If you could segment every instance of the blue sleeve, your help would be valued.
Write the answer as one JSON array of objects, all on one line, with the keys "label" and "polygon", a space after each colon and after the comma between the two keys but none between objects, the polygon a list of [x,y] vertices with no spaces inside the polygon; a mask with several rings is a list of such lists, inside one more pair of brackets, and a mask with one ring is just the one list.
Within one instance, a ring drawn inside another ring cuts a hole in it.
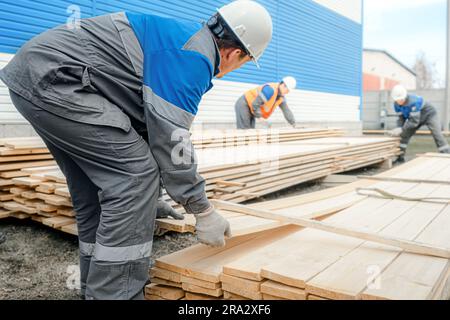
[{"label": "blue sleeve", "polygon": [[396,113],[402,112],[402,111],[397,103],[394,103],[394,108]]},{"label": "blue sleeve", "polygon": [[271,86],[267,85],[263,87],[262,92],[262,93],[266,99],[266,100],[270,100],[273,96],[274,94],[274,90]]},{"label": "blue sleeve", "polygon": [[199,53],[191,51],[173,50],[167,50],[153,53],[146,60],[144,67],[144,83],[152,89],[155,94],[174,105],[194,115],[198,113],[198,106],[204,94],[211,89],[212,73],[213,75],[212,67],[208,59]]}]

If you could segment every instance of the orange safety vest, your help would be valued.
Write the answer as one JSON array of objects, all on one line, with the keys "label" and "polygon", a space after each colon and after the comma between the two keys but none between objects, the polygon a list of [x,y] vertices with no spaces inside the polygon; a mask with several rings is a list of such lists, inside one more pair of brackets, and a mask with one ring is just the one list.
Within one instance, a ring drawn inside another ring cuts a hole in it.
[{"label": "orange safety vest", "polygon": [[279,83],[269,83],[251,90],[245,93],[245,97],[248,105],[252,114],[254,114],[253,103],[258,96],[266,85],[272,86],[274,93],[270,100],[269,100],[261,106],[261,114],[264,119],[268,119],[272,114],[278,106],[280,106],[284,100],[283,96],[277,99],[279,91]]}]

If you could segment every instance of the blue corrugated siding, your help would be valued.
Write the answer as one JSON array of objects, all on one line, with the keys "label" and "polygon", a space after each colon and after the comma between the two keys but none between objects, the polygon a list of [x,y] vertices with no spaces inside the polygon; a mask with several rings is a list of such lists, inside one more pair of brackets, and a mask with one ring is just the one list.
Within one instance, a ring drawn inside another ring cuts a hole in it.
[{"label": "blue corrugated siding", "polygon": [[[357,96],[361,96],[362,26],[310,0],[259,0],[270,12],[274,20],[274,39],[261,61],[262,68],[258,70],[252,63],[227,76],[225,80],[256,83],[275,81],[286,75],[292,75],[297,78],[302,89],[323,92]],[[183,19],[204,20],[218,7],[229,2],[229,0],[212,1],[184,0],[145,1],[141,0],[51,0],[0,0],[0,52],[13,53],[27,40],[49,28],[66,22],[68,16],[67,7],[71,5],[79,5],[83,17],[98,15],[125,10],[160,14]]]}]

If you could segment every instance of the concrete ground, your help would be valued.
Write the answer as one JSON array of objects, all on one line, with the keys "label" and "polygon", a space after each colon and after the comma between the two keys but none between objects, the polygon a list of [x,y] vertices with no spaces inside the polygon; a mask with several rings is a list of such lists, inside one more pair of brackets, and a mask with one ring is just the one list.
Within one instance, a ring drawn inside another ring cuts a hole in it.
[{"label": "concrete ground", "polygon": [[[76,270],[78,262],[78,246],[76,237],[55,230],[29,220],[8,219],[0,220],[0,231],[6,234],[6,242],[0,245],[0,299],[79,299],[79,292],[76,288]],[[159,257],[182,249],[196,243],[195,236],[170,233],[155,239],[153,260]],[[259,201],[266,201],[279,198],[317,191],[324,188],[320,183],[308,183],[291,188],[260,199]],[[437,152],[431,137],[415,137],[411,143],[407,153],[407,160],[411,160],[416,153]],[[365,170],[361,170],[351,173],[356,175],[363,174],[377,174],[378,169],[371,168]]]}]

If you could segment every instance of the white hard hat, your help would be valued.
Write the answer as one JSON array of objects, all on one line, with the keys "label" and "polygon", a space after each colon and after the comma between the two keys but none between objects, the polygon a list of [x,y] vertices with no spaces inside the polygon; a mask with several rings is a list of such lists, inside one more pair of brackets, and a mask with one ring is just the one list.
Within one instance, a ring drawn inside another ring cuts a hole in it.
[{"label": "white hard hat", "polygon": [[272,38],[273,28],[272,19],[269,13],[262,5],[250,0],[237,0],[217,10],[219,13],[236,36],[248,51],[259,68],[258,61],[268,46]]},{"label": "white hard hat", "polygon": [[404,100],[407,98],[408,93],[406,89],[406,88],[401,85],[396,85],[392,90],[392,91],[391,95],[393,100],[397,102],[397,101]]},{"label": "white hard hat", "polygon": [[295,78],[290,76],[283,78],[282,82],[284,83],[289,90],[294,90],[296,88],[297,84],[297,82]]}]

